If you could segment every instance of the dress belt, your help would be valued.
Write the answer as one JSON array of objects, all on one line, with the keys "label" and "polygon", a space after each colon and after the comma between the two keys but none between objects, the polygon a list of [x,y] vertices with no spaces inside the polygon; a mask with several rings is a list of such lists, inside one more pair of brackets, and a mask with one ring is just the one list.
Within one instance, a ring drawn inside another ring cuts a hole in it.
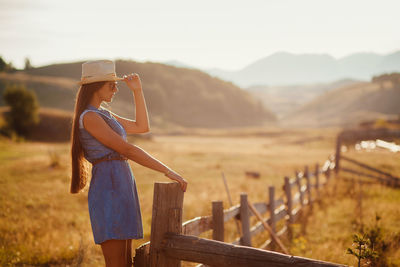
[{"label": "dress belt", "polygon": [[118,156],[110,158],[101,158],[97,160],[92,163],[93,166],[99,163],[104,161],[119,160],[128,160],[128,158],[122,155],[121,155],[119,156]]}]

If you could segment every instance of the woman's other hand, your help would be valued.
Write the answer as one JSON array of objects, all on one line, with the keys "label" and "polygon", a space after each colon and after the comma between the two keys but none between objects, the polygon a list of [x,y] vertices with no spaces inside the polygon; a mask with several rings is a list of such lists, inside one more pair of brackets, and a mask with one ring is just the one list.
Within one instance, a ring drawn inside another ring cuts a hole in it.
[{"label": "woman's other hand", "polygon": [[176,181],[180,184],[181,188],[183,191],[184,192],[186,191],[187,183],[187,181],[182,177],[178,174],[172,170],[171,170],[164,176],[166,176],[171,179]]},{"label": "woman's other hand", "polygon": [[125,75],[122,77],[124,78],[123,80],[131,90],[142,90],[142,87],[140,78],[138,74],[136,73],[131,73],[133,74]]}]

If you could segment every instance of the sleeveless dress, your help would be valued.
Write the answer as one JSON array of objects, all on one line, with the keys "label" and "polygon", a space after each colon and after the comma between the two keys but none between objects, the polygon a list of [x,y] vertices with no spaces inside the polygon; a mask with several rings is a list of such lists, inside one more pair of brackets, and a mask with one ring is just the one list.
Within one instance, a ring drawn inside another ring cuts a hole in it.
[{"label": "sleeveless dress", "polygon": [[[88,194],[88,206],[93,234],[95,243],[98,244],[110,239],[139,239],[143,238],[142,218],[135,179],[130,166],[127,160],[111,160],[100,162],[93,166],[91,179]],[[92,163],[98,159],[103,157],[112,158],[121,154],[104,145],[92,136],[83,126],[83,115],[91,111],[100,114],[107,124],[126,141],[127,137],[126,131],[123,127],[112,115],[108,110],[101,108],[97,108],[89,104],[82,113],[79,120],[79,136],[83,147],[85,159]]]}]

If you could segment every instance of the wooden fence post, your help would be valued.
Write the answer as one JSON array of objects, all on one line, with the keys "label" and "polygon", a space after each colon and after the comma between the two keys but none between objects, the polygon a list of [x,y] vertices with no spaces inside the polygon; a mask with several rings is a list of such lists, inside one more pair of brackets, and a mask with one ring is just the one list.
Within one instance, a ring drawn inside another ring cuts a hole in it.
[{"label": "wooden fence post", "polygon": [[286,197],[287,202],[286,203],[287,213],[289,217],[288,221],[287,222],[288,235],[289,239],[292,239],[293,236],[291,224],[294,222],[293,211],[293,201],[291,191],[291,187],[289,177],[285,176],[284,179],[284,189]]},{"label": "wooden fence post", "polygon": [[250,225],[250,213],[248,205],[248,201],[247,194],[245,193],[241,193],[240,198],[240,217],[242,228],[242,232],[241,245],[247,246],[251,246]]},{"label": "wooden fence post", "polygon": [[308,204],[311,208],[313,203],[312,194],[312,190],[310,180],[310,178],[308,166],[305,166],[304,174],[306,179],[307,193]]},{"label": "wooden fence post", "polygon": [[336,166],[335,164],[337,163],[330,163],[334,165],[334,168],[331,170],[330,175],[330,176],[334,176],[330,178],[333,178],[334,182],[333,189],[333,195],[335,196],[337,191],[338,181],[338,179],[337,179],[339,176],[337,171],[336,170]]},{"label": "wooden fence post", "polygon": [[[275,208],[276,210],[275,203],[275,187],[273,186],[269,186],[269,202],[268,206],[270,217],[270,227],[273,233],[276,233],[276,223]],[[270,244],[273,251],[275,249],[276,245],[271,235],[271,237],[272,243]]]},{"label": "wooden fence post", "polygon": [[223,202],[221,201],[213,201],[212,204],[212,218],[213,238],[214,240],[223,241],[224,241],[224,221],[223,206]]},{"label": "wooden fence post", "polygon": [[287,201],[286,203],[287,209],[287,213],[289,216],[289,222],[290,224],[294,222],[293,214],[292,209],[293,211],[293,204],[292,200],[291,187],[289,177],[286,176],[284,179],[284,185],[285,193]]},{"label": "wooden fence post", "polygon": [[336,143],[336,147],[335,162],[335,174],[338,174],[340,169],[340,162],[341,150],[341,146],[342,140],[340,132],[337,137]]},{"label": "wooden fence post", "polygon": [[320,170],[319,165],[320,164],[316,163],[315,168],[315,185],[317,197],[318,200],[320,200],[320,189],[319,172]]},{"label": "wooden fence post", "polygon": [[299,192],[300,195],[298,196],[300,197],[299,201],[301,205],[302,209],[304,205],[304,197],[303,193],[301,189],[302,189],[302,186],[300,178],[300,173],[297,171],[295,171],[295,179]]},{"label": "wooden fence post", "polygon": [[182,234],[182,216],[183,198],[184,194],[179,184],[180,183],[166,183],[156,182],[154,185],[153,206],[152,213],[151,232],[150,243],[150,267],[162,266],[175,267],[181,266],[181,260],[171,258],[165,256],[161,249],[161,244],[166,233],[170,232],[178,234]]},{"label": "wooden fence post", "polygon": [[276,233],[276,229],[275,208],[275,187],[273,186],[269,186],[269,205],[268,205],[270,216],[270,223],[271,229],[272,229],[274,233]]},{"label": "wooden fence post", "polygon": [[329,183],[331,175],[331,170],[329,165],[328,168],[327,168],[325,173],[326,179],[326,183]]}]

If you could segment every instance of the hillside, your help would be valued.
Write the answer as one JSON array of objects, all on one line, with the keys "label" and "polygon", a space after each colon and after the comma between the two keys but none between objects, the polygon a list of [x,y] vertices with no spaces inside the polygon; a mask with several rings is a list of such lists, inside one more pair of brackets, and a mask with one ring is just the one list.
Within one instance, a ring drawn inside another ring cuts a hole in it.
[{"label": "hillside", "polygon": [[268,107],[280,118],[306,104],[323,93],[330,90],[352,84],[358,81],[353,80],[341,80],[331,83],[325,83],[307,84],[288,86],[253,86],[245,89],[249,92],[262,101],[264,105]]},{"label": "hillside", "polygon": [[[121,75],[136,72],[140,74],[149,113],[151,126],[161,127],[196,127],[215,128],[226,127],[259,126],[273,123],[276,119],[275,115],[263,106],[261,102],[245,91],[229,82],[226,82],[195,69],[181,68],[153,62],[140,63],[132,61],[116,60],[116,74]],[[72,63],[56,64],[13,73],[0,73],[0,94],[3,91],[7,82],[21,82],[36,92],[41,106],[46,107],[58,108],[68,111],[73,111],[74,99],[79,86],[75,84],[80,78],[82,61]],[[105,105],[116,113],[130,118],[134,117],[134,102],[131,91],[126,87],[124,83],[120,82],[119,91],[110,106]],[[1,98],[0,105],[4,105]]]},{"label": "hillside", "polygon": [[[400,79],[391,81],[377,78],[370,82],[360,82],[350,85],[338,88],[324,93],[309,103],[295,110],[281,119],[280,124],[285,126],[308,127],[341,126],[345,127],[349,126],[353,126],[363,121],[382,118],[384,119],[397,118],[400,113],[400,105],[398,104],[400,99]],[[380,76],[385,77],[386,75]]]}]

